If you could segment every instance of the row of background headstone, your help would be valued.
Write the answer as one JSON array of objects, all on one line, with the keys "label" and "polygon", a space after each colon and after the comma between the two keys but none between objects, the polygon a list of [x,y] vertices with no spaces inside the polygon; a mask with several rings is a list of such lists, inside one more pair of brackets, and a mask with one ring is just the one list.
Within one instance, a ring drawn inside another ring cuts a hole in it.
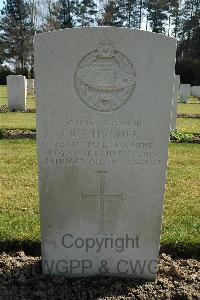
[{"label": "row of background headstone", "polygon": [[27,94],[30,95],[34,95],[35,91],[34,83],[34,79],[27,79]]},{"label": "row of background headstone", "polygon": [[[7,75],[8,93],[8,105],[9,111],[17,110],[20,111],[26,111],[26,101],[27,95],[34,95],[34,79],[26,79],[26,77],[21,75]],[[180,95],[180,102],[187,103],[191,94],[196,97],[200,97],[200,87],[198,86],[191,87],[189,84],[184,84],[180,85],[180,76],[175,74],[174,85],[174,92],[172,101],[171,120],[170,126],[170,130],[176,130],[177,108],[177,102]]]},{"label": "row of background headstone", "polygon": [[179,75],[175,75],[174,80],[173,92],[172,105],[171,115],[170,130],[176,130],[176,126],[177,112],[177,103],[179,98],[180,92],[180,77]]},{"label": "row of background headstone", "polygon": [[[7,75],[8,95],[8,106],[10,111],[15,110],[23,111],[26,110],[26,100],[27,94],[33,96],[35,92],[34,83],[34,79],[26,79],[25,76],[19,75],[9,75],[8,77]],[[180,102],[184,103],[188,103],[190,95],[200,98],[200,86],[192,86],[192,87],[188,84],[181,84],[180,86],[180,76],[176,75],[174,85],[175,92],[173,100],[172,98],[173,104],[172,103],[173,108],[172,119],[173,120],[171,124],[175,124],[175,109],[177,109],[177,102],[179,95],[179,87],[180,89]],[[175,126],[173,125],[172,127],[174,131],[175,130]]]},{"label": "row of background headstone", "polygon": [[[10,75],[8,76],[7,77],[8,92],[9,104],[9,108],[12,110],[25,110],[26,102],[26,95],[30,95],[34,96],[35,92],[34,81],[34,79],[26,79],[25,76],[19,75]],[[191,95],[195,97],[200,98],[200,86],[192,86],[192,88],[190,84],[181,84],[180,86],[180,76],[178,75],[175,76],[179,76],[178,82],[179,81],[178,87],[175,79],[175,86],[176,84],[175,90],[180,89],[180,92],[177,93],[177,98],[175,97],[173,100],[174,105],[176,100],[180,96],[180,102],[184,103],[188,102]],[[15,90],[15,89],[19,84],[19,89]],[[26,81],[26,82],[21,78],[24,77]],[[25,89],[25,93],[22,92],[23,89]]]},{"label": "row of background headstone", "polygon": [[200,86],[192,86],[192,88],[190,84],[181,84],[180,87],[180,102],[185,103],[187,103],[189,101],[189,97],[192,96],[199,98],[200,98]]},{"label": "row of background headstone", "polygon": [[192,86],[191,89],[191,95],[195,97],[200,98],[200,86]]}]

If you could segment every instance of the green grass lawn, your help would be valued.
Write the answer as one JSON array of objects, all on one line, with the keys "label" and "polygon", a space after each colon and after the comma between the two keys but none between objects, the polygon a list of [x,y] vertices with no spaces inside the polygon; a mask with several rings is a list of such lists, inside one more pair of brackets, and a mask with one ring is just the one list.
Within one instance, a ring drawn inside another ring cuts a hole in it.
[{"label": "green grass lawn", "polygon": [[194,118],[177,118],[177,130],[184,133],[196,133],[200,134],[200,119]]},{"label": "green grass lawn", "polygon": [[187,243],[195,244],[200,243],[200,203],[199,199],[200,193],[200,174],[199,170],[200,160],[200,145],[196,144],[171,144],[170,147],[169,164],[166,189],[165,198],[164,220],[161,240],[165,243],[180,243],[189,244]]},{"label": "green grass lawn", "polygon": [[2,105],[2,103],[5,104],[7,104],[7,86],[3,85],[0,85],[0,105]]},{"label": "green grass lawn", "polygon": [[[10,113],[4,113],[0,115],[0,128],[13,129],[17,128],[22,129],[36,129],[35,113],[27,113],[14,112]],[[194,119],[178,118],[177,123],[177,129],[182,132],[191,133],[200,133],[200,119]],[[178,103],[178,112],[181,113],[196,114],[200,114],[200,102],[197,98],[191,97],[190,102],[186,104]],[[7,104],[7,86],[0,86],[0,105]],[[31,109],[35,108],[35,99],[30,97],[27,100],[27,108]]]},{"label": "green grass lawn", "polygon": [[200,114],[200,100],[197,98],[191,96],[189,102],[187,103],[178,103],[177,108],[177,113],[194,114]]},{"label": "green grass lawn", "polygon": [[1,113],[0,116],[0,128],[9,129],[30,129],[35,130],[36,128],[36,114],[34,113],[15,112],[9,112],[7,113]]},{"label": "green grass lawn", "polygon": [[189,103],[197,103],[198,104],[200,100],[199,98],[192,96],[190,96]]},{"label": "green grass lawn", "polygon": [[[35,129],[36,128],[35,113],[31,113],[11,112],[7,112],[9,113],[4,113],[0,114],[0,128],[15,129],[15,128],[22,129]],[[3,105],[7,104],[7,86],[0,86],[0,106]],[[35,108],[35,99],[31,97],[27,97],[27,108],[30,109]]]},{"label": "green grass lawn", "polygon": [[[36,145],[34,140],[1,140],[0,154],[1,160],[0,166],[2,175],[0,191],[1,191],[0,204],[1,215],[0,220],[0,240],[7,242],[15,240],[19,243],[26,240],[39,242],[40,238],[38,202],[37,177],[36,150]],[[170,155],[165,203],[164,220],[162,234],[162,243],[175,245],[183,243],[187,245],[200,243],[200,218],[199,220],[200,208],[199,196],[200,190],[199,178],[200,150],[200,145],[194,144],[170,144]]]},{"label": "green grass lawn", "polygon": [[[200,100],[196,99],[198,98],[190,97],[190,99],[189,103],[186,104],[182,103],[178,103],[178,113],[198,114],[200,114]],[[7,97],[7,86],[0,85],[0,105],[6,105],[8,104]],[[28,96],[27,99],[27,107],[28,109],[32,109],[35,108],[35,98],[31,97],[33,96]]]},{"label": "green grass lawn", "polygon": [[1,177],[0,186],[1,184],[0,191],[1,196],[0,199],[0,241],[15,240],[21,241],[24,240],[39,240],[39,224],[38,201],[36,154],[36,145],[34,140],[2,140],[0,150],[1,155],[0,168]]},{"label": "green grass lawn", "polygon": [[194,101],[189,103],[178,103],[177,107],[177,111],[178,113],[193,114],[200,114],[200,102],[199,100],[195,102]]}]

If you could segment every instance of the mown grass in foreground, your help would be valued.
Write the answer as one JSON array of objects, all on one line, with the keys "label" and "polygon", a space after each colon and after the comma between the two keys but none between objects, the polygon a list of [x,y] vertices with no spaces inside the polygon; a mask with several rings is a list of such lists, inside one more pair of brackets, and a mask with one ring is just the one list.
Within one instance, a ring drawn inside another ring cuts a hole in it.
[{"label": "mown grass in foreground", "polygon": [[[0,168],[1,178],[0,185],[1,196],[0,201],[0,239],[5,245],[14,241],[19,244],[27,241],[32,242],[39,242],[40,238],[38,201],[37,178],[36,149],[36,145],[34,140],[2,140],[0,150],[1,161]],[[200,145],[192,144],[170,144],[170,155],[165,202],[165,206],[163,226],[161,241],[163,245],[166,244],[175,245],[180,244],[189,245],[197,245],[200,241],[200,204],[199,200],[200,188],[199,168],[200,162]]]},{"label": "mown grass in foreground", "polygon": [[1,158],[0,165],[0,172],[1,176],[0,185],[0,241],[6,241],[17,240],[19,241],[28,240],[39,241],[39,225],[38,202],[37,176],[36,155],[36,145],[34,140],[1,140],[0,153]]},{"label": "mown grass in foreground", "polygon": [[170,147],[169,163],[167,181],[165,196],[165,205],[163,223],[163,227],[161,239],[162,243],[172,243],[176,244],[180,243],[189,244],[200,244],[200,203],[199,199],[200,195],[200,174],[199,170],[200,162],[200,145],[196,144],[171,144]]},{"label": "mown grass in foreground", "polygon": [[194,118],[177,118],[177,130],[184,133],[191,133],[200,134],[200,119]]},{"label": "mown grass in foreground", "polygon": [[34,113],[15,112],[9,112],[7,113],[1,113],[0,116],[0,128],[7,129],[28,129],[35,130],[36,128],[36,114]]},{"label": "mown grass in foreground", "polygon": [[191,114],[200,114],[200,101],[196,102],[198,103],[185,103],[187,104],[182,103],[178,103],[177,107],[177,111],[178,113]]}]

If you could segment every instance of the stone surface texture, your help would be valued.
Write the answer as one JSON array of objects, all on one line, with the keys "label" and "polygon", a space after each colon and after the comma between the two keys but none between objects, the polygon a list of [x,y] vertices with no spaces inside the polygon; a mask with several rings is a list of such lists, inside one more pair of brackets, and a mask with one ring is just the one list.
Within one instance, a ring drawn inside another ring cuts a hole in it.
[{"label": "stone surface texture", "polygon": [[185,103],[187,103],[189,100],[189,98],[191,94],[191,85],[189,84],[181,84],[180,87],[180,102]]},{"label": "stone surface texture", "polygon": [[26,110],[26,106],[27,86],[27,81],[25,77],[21,75],[11,75],[7,76],[8,96],[8,107],[9,111],[17,110],[18,111],[24,111]]},{"label": "stone surface texture", "polygon": [[30,95],[34,95],[35,88],[34,87],[34,79],[27,79],[27,93]]},{"label": "stone surface texture", "polygon": [[179,98],[180,92],[180,77],[179,75],[175,75],[174,79],[173,96],[172,100],[172,104],[171,119],[170,130],[176,130],[176,126],[177,112],[177,103]]},{"label": "stone surface texture", "polygon": [[192,86],[191,88],[191,92],[192,96],[200,98],[200,86]]},{"label": "stone surface texture", "polygon": [[75,277],[94,275],[106,275],[155,279],[159,247],[167,162],[171,107],[173,92],[176,40],[159,34],[136,30],[104,27],[98,28],[66,29],[38,35],[35,39],[35,64],[37,108],[37,130],[42,246],[43,270],[46,274],[59,274],[64,276]]}]

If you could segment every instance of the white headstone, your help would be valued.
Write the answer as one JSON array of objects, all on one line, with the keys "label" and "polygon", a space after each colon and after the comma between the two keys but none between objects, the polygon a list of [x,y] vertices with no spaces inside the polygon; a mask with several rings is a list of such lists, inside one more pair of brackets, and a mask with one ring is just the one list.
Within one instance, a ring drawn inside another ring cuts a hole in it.
[{"label": "white headstone", "polygon": [[29,95],[33,95],[34,93],[34,79],[27,79],[27,92]]},{"label": "white headstone", "polygon": [[180,77],[179,75],[175,75],[174,80],[173,93],[172,104],[171,117],[170,130],[176,130],[176,126],[177,112],[177,104],[179,96],[180,90],[179,92],[180,86]]},{"label": "white headstone", "polygon": [[9,111],[17,110],[18,111],[25,111],[26,109],[27,83],[25,76],[19,75],[8,75],[7,78],[8,98],[8,107]]},{"label": "white headstone", "polygon": [[189,84],[181,84],[180,87],[180,102],[185,103],[186,103],[190,100],[189,99],[191,92],[191,85]]},{"label": "white headstone", "polygon": [[35,39],[35,64],[37,108],[37,130],[42,243],[43,273],[59,274],[66,276],[106,275],[148,278],[155,278],[159,246],[167,161],[171,106],[173,89],[176,40],[159,34],[136,30],[117,28],[86,28],[82,29],[66,29],[38,35]]},{"label": "white headstone", "polygon": [[200,98],[200,86],[192,86],[191,91],[192,96],[199,98]]}]

